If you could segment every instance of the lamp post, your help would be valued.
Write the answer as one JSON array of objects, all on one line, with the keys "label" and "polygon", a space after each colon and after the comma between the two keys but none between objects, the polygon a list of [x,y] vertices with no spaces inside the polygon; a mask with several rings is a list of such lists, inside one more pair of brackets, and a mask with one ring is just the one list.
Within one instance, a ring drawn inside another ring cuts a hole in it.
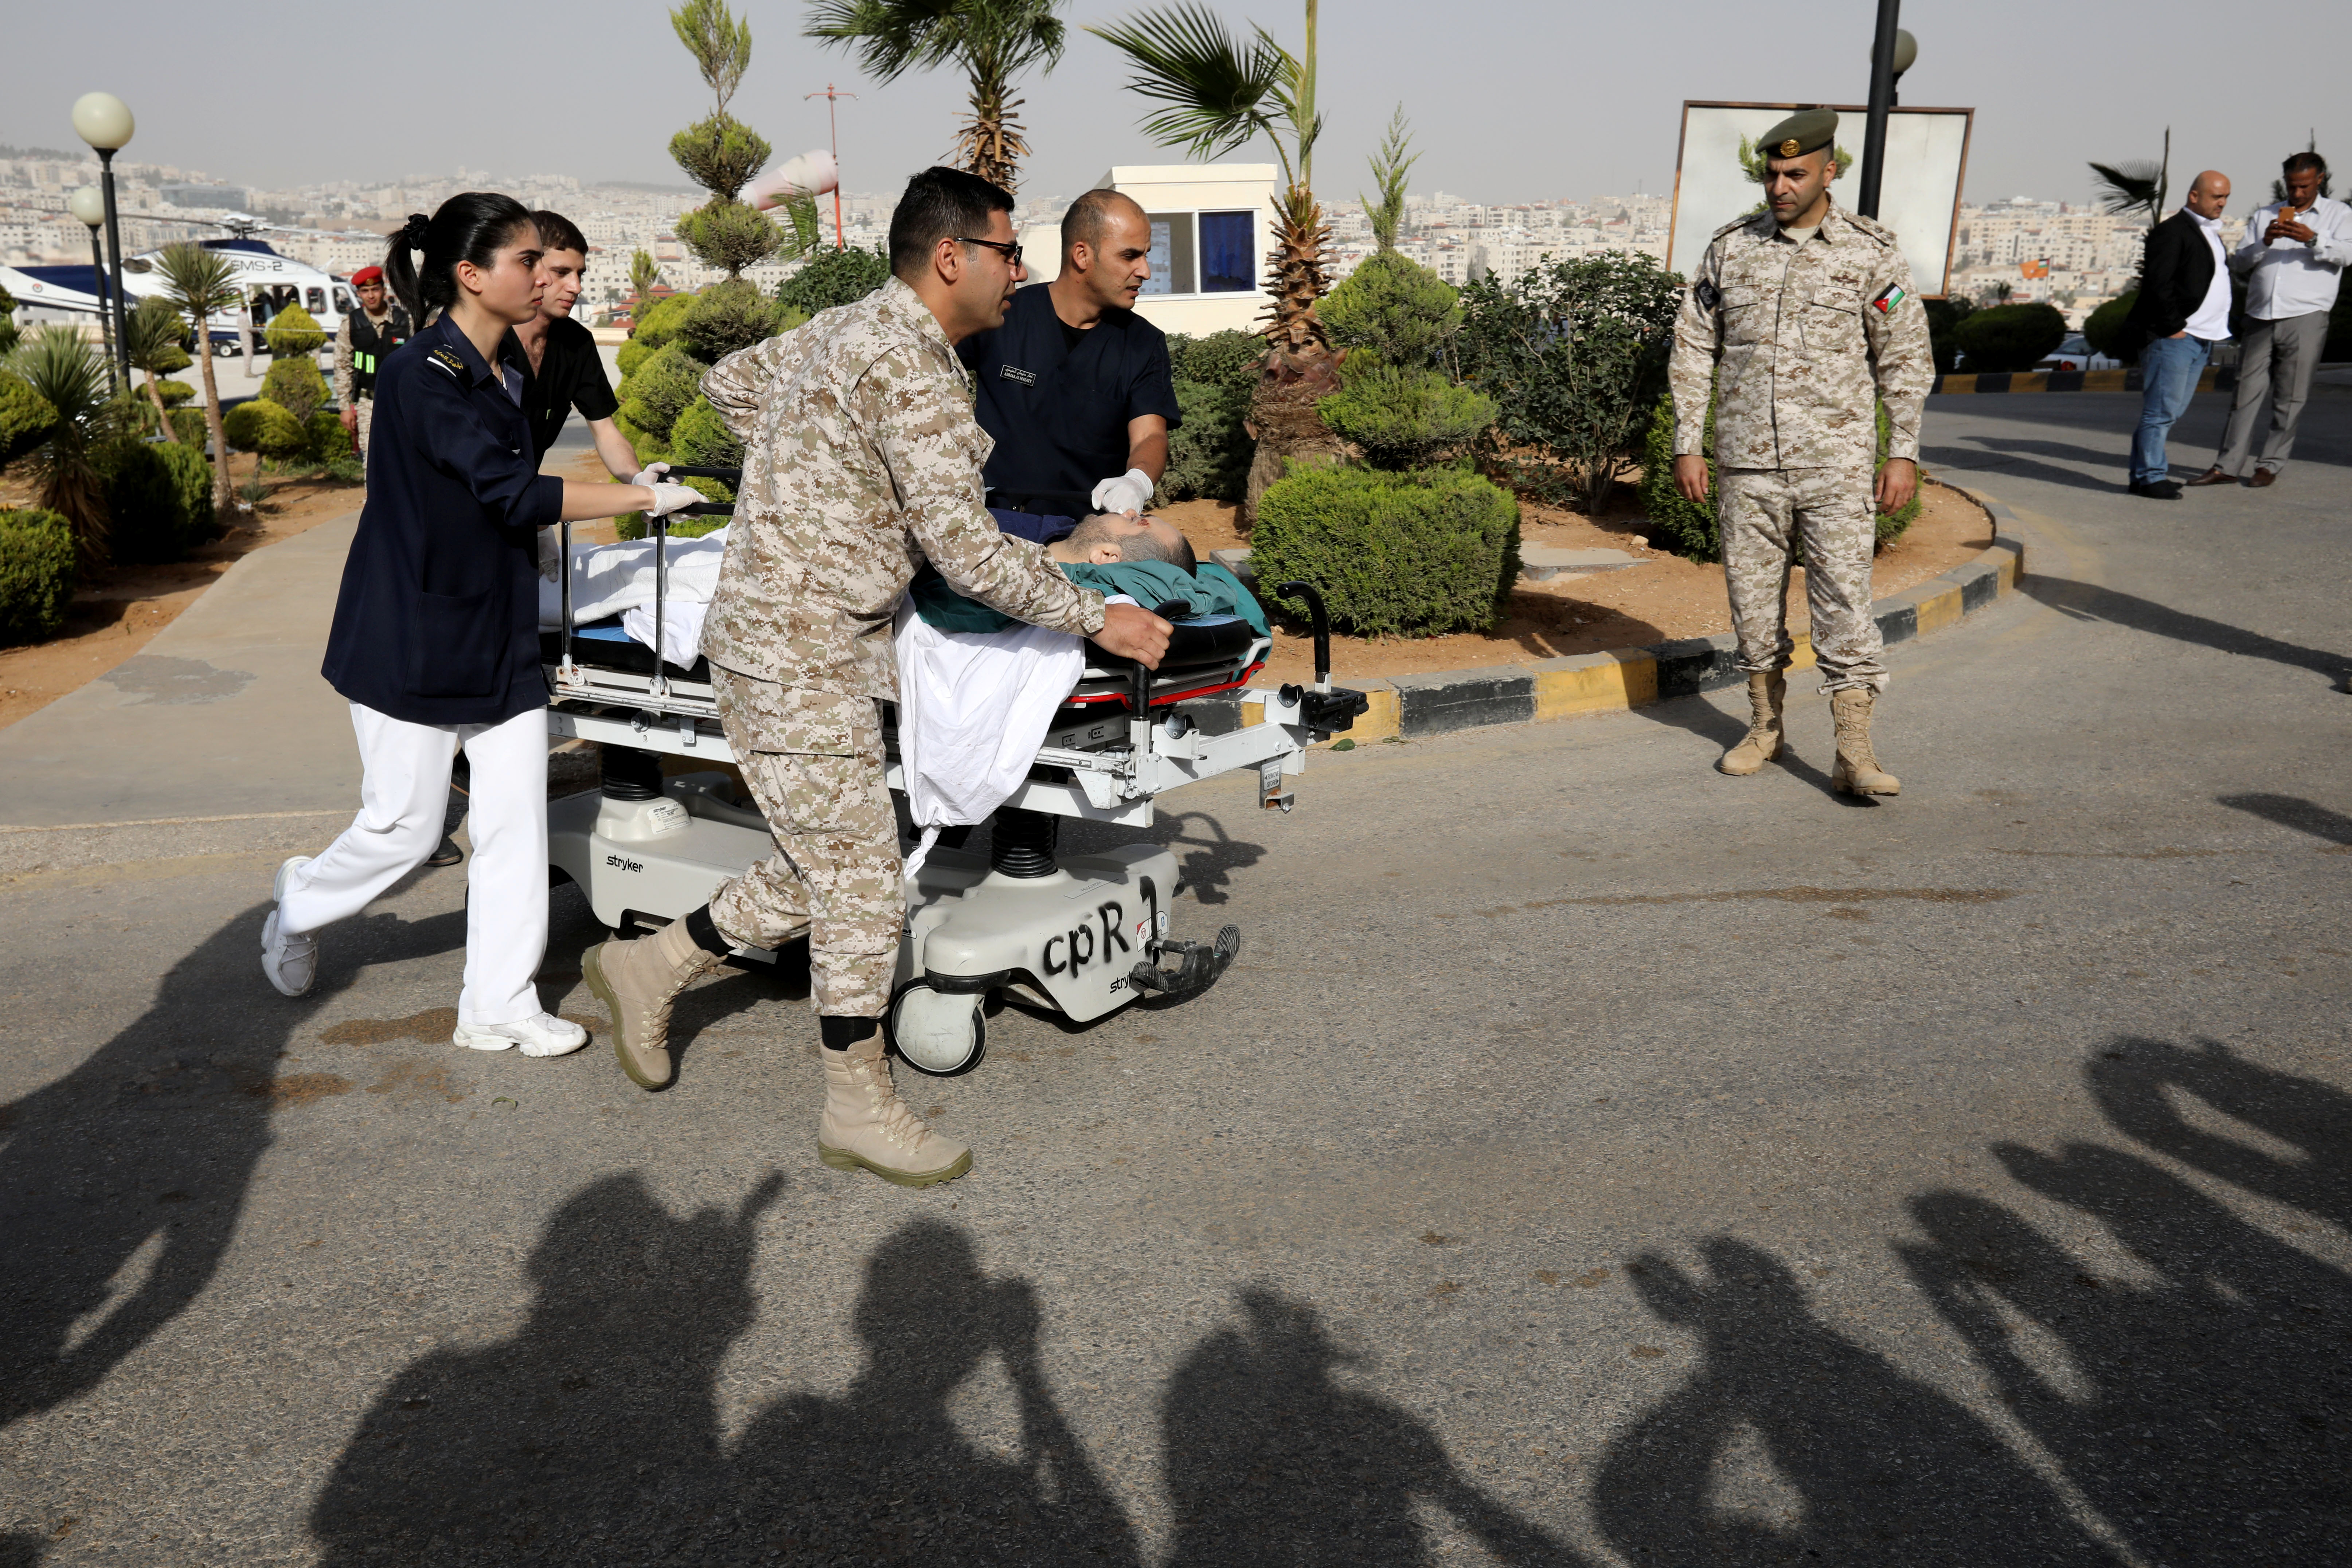
[{"label": "lamp post", "polygon": [[1860,187],[1856,195],[1856,211],[1873,219],[1878,216],[1888,114],[1895,100],[1896,80],[1916,61],[1916,45],[1909,34],[1897,26],[1900,0],[1879,0],[1875,33],[1871,58],[1872,68],[1867,124]]},{"label": "lamp post", "polygon": [[99,230],[106,219],[103,196],[97,187],[86,185],[76,190],[68,200],[68,212],[89,227],[100,309],[100,312],[110,391],[121,392],[114,346],[115,341],[110,306],[111,291],[109,285]]},{"label": "lamp post", "polygon": [[122,385],[130,385],[130,369],[127,359],[127,315],[123,303],[123,271],[111,160],[114,154],[132,138],[136,122],[128,106],[111,94],[91,91],[76,100],[71,115],[74,130],[99,155],[101,164],[101,187],[108,250],[110,254],[111,305],[114,321],[114,355]]}]

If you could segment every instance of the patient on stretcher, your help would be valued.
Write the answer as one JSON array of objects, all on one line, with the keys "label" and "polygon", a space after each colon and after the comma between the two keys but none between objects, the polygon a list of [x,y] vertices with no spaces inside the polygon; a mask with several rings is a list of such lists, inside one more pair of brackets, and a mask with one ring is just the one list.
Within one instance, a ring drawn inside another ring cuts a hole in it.
[{"label": "patient on stretcher", "polygon": [[[1261,636],[1270,635],[1265,612],[1239,580],[1221,565],[1198,563],[1189,540],[1171,524],[1145,514],[1099,513],[1086,518],[1069,536],[1043,548],[1072,581],[1113,595],[1124,595],[1154,611],[1172,603],[1188,606],[1192,615],[1239,615]],[[1007,631],[1020,623],[956,592],[934,569],[925,566],[909,585],[908,597],[924,622],[941,632],[988,633]]]}]

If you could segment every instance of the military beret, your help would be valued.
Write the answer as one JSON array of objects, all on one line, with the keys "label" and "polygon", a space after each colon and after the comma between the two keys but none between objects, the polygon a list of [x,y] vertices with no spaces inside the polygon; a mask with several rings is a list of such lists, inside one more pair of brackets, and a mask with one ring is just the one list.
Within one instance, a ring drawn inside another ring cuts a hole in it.
[{"label": "military beret", "polygon": [[352,275],[350,281],[355,287],[373,282],[383,282],[383,274],[381,267],[372,265],[360,269]]},{"label": "military beret", "polygon": [[1798,110],[1771,128],[1759,139],[1758,150],[1769,157],[1795,157],[1832,145],[1840,120],[1835,110],[1822,108]]}]

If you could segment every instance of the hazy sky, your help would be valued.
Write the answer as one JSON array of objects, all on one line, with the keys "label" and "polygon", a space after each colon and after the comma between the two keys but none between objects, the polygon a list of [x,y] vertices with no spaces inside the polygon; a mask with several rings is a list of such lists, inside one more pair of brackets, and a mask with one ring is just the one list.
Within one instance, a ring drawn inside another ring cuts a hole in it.
[{"label": "hazy sky", "polygon": [[[191,6],[179,0],[110,0],[109,5],[30,5],[11,15],[0,70],[0,142],[73,146],[68,108],[79,93],[103,86],[131,103],[140,129],[128,154],[262,185],[471,169],[679,183],[667,138],[706,110],[708,96],[656,0],[583,0],[541,8],[493,0],[407,0],[385,6]],[[1598,5],[1551,0],[1324,0],[1319,89],[1329,125],[1317,159],[1317,187],[1328,198],[1352,197],[1391,108],[1402,100],[1425,150],[1412,185],[1494,202],[1671,188],[1682,100],[1854,102],[1864,99],[1874,0],[1831,0],[1780,9],[1714,0]],[[2154,157],[2170,123],[2177,188],[2200,167],[2219,166],[2252,196],[2311,131],[2352,176],[2352,106],[2328,63],[2352,58],[2352,4],[2292,0],[2221,8],[2166,0],[1912,0],[1902,17],[1922,49],[1902,93],[1914,105],[1975,107],[1966,197],[2089,198],[2084,161]],[[887,191],[947,151],[963,96],[961,78],[945,70],[876,89],[840,55],[798,37],[805,5],[753,0],[754,60],[733,110],[785,155],[825,143],[824,103],[800,97],[832,81],[862,96],[839,107],[845,186]],[[1112,0],[1067,0],[1072,41],[1057,70],[1025,82],[1029,193],[1076,194],[1114,163],[1171,162],[1136,129],[1142,110],[1114,49],[1077,28],[1136,8]],[[1295,1],[1255,9],[1219,5],[1230,18],[1255,17],[1296,49],[1304,8]]]}]

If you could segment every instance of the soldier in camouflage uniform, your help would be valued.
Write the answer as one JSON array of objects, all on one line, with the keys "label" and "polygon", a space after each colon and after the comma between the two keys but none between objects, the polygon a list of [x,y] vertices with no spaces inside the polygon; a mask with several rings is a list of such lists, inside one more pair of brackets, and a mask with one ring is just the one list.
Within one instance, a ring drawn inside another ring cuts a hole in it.
[{"label": "soldier in camouflage uniform", "polygon": [[911,577],[927,559],[959,591],[1021,621],[1090,637],[1106,648],[1156,667],[1171,628],[1155,616],[1071,584],[1035,544],[1002,534],[983,505],[982,467],[992,443],[974,420],[972,389],[954,343],[996,325],[1023,272],[1010,222],[1011,195],[976,176],[937,167],[914,178],[891,223],[892,279],[873,295],[721,360],[701,385],[746,450],[735,516],[702,639],[726,735],[779,846],[776,855],[719,889],[707,907],[646,938],[605,943],[587,955],[586,980],[609,1010],[621,1066],[643,1088],[665,1088],[675,1072],[665,1038],[673,998],[737,946],[772,948],[807,931],[828,1089],[818,1143],[824,1163],[914,1186],[951,1179],[971,1168],[969,1149],[929,1130],[895,1094],[877,1025],[887,1004],[905,919],[897,825],[887,788],[878,704],[897,698],[892,615]]},{"label": "soldier in camouflage uniform", "polygon": [[[1792,561],[1802,551],[1814,652],[1832,701],[1838,752],[1831,781],[1839,791],[1895,795],[1900,783],[1877,766],[1868,733],[1875,696],[1885,685],[1881,637],[1870,609],[1875,512],[1901,508],[1915,493],[1919,426],[1934,372],[1926,318],[1893,233],[1830,202],[1836,113],[1821,109],[1794,114],[1766,134],[1768,210],[1717,230],[1696,273],[1678,318],[1669,374],[1675,408],[1675,480],[1683,496],[1703,505],[1708,487],[1702,437],[1714,398],[1719,535],[1741,668],[1748,675],[1751,728],[1717,763],[1727,774],[1753,774],[1780,749],[1786,669],[1793,650],[1784,611]],[[1876,401],[1885,402],[1892,432],[1887,461],[1873,487]]]}]

